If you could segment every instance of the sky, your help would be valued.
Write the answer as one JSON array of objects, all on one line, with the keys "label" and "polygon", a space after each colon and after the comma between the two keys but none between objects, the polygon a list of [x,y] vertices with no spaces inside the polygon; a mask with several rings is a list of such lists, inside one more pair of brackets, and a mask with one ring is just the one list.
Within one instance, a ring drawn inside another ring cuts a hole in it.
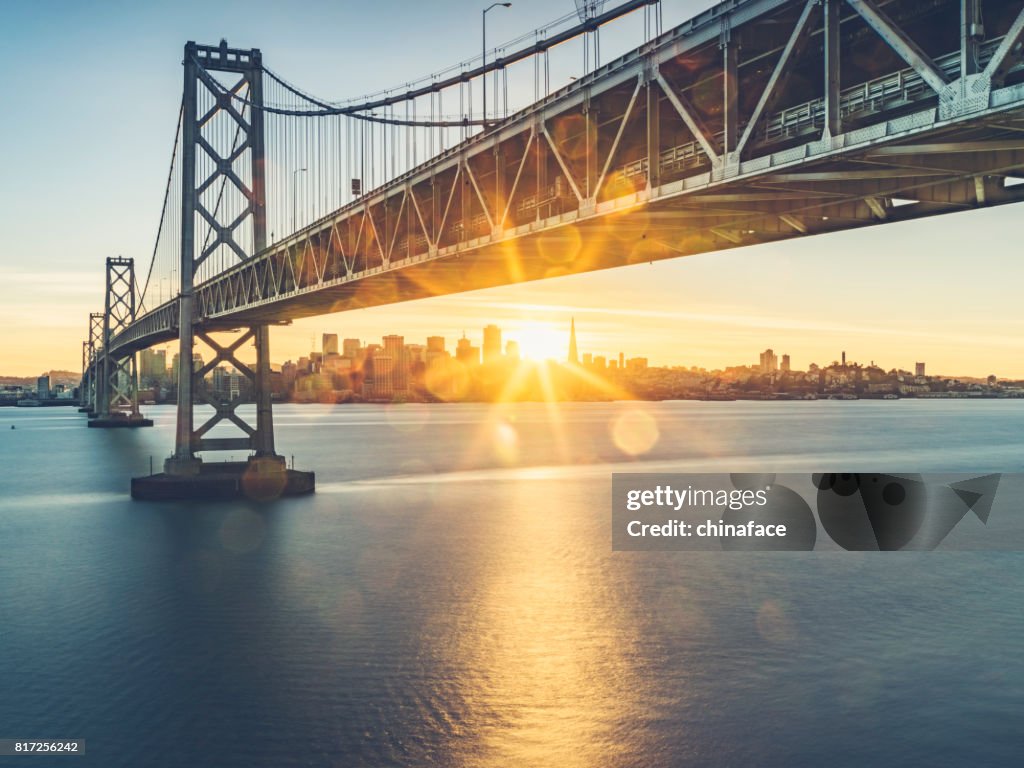
[{"label": "sky", "polygon": [[[141,271],[152,253],[181,93],[181,50],[186,40],[261,48],[267,65],[307,91],[338,100],[397,85],[479,54],[479,12],[488,2],[204,2],[150,3],[102,1],[0,2],[0,65],[4,111],[0,129],[0,374],[30,376],[49,369],[78,369],[88,312],[102,310],[104,258],[119,255],[135,257]],[[423,343],[428,334],[481,340],[483,326],[494,322],[531,357],[565,356],[570,319],[575,318],[580,352],[647,357],[652,363],[714,367],[755,363],[765,347],[791,356],[794,368],[830,363],[846,351],[849,359],[903,369],[924,360],[932,374],[1024,377],[1024,314],[1018,292],[1024,278],[1019,241],[1019,205],[728,251],[309,319],[271,332],[272,358],[279,362],[307,354],[325,331],[372,342],[389,333],[403,334],[408,343]],[[571,0],[514,0],[514,7],[489,13],[489,41],[508,40],[575,10]],[[639,14],[602,36],[603,59],[625,51],[639,32]],[[709,6],[708,0],[664,0],[666,28]]]}]

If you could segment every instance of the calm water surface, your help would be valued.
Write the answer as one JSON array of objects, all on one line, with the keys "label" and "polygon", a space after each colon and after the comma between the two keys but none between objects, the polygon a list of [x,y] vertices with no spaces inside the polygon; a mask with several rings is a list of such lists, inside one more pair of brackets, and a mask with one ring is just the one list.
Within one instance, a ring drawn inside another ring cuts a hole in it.
[{"label": "calm water surface", "polygon": [[318,476],[317,495],[269,505],[137,504],[127,496],[128,478],[161,464],[173,441],[173,409],[149,407],[156,429],[91,431],[74,410],[0,408],[0,738],[85,738],[88,755],[78,758],[0,758],[0,765],[153,766],[917,766],[1019,766],[1024,695],[1024,555],[960,553],[898,554],[808,553],[795,554],[611,553],[609,482],[612,471],[1020,471],[1024,465],[1024,401],[858,403],[695,403],[478,406],[282,406],[275,411],[279,450]]}]

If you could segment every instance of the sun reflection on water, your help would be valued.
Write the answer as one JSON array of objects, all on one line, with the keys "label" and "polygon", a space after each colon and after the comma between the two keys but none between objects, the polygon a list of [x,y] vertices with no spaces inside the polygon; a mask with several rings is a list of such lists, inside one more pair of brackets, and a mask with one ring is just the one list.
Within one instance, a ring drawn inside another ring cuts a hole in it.
[{"label": "sun reflection on water", "polygon": [[584,553],[572,543],[580,537],[572,521],[558,514],[558,495],[519,484],[504,485],[505,501],[488,549],[478,554],[479,584],[470,615],[453,638],[453,654],[469,669],[459,682],[470,715],[460,743],[459,764],[466,766],[607,766],[623,762],[622,731],[637,713],[641,689],[635,631],[621,595],[596,587],[583,576],[593,568],[582,561],[595,557],[592,549]]}]

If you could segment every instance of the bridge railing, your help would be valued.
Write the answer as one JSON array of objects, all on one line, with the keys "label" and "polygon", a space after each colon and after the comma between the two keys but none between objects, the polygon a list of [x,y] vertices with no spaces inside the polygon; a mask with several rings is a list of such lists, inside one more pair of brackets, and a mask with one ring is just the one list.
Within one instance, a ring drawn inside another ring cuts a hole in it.
[{"label": "bridge railing", "polygon": [[[913,68],[908,67],[891,74],[844,89],[841,93],[840,111],[845,119],[854,119],[935,98],[935,93]],[[819,132],[823,128],[825,108],[823,99],[817,98],[779,111],[766,120],[760,147]],[[662,172],[681,172],[707,166],[708,159],[699,142],[695,140],[662,151],[659,158]],[[648,163],[646,157],[620,166],[620,173],[611,181],[610,186],[628,187],[630,180],[647,175]],[[960,63],[960,53],[954,52],[937,59],[936,63],[949,79],[956,79]],[[1003,38],[998,38],[985,43],[981,50],[981,65],[987,64]],[[720,146],[723,141],[724,133],[719,132],[712,137]],[[1024,65],[1018,65],[1012,71],[1020,70]]]},{"label": "bridge railing", "polygon": [[[840,114],[846,119],[855,119],[860,116],[877,113],[937,97],[935,93],[914,68],[909,67],[843,90],[840,99]],[[787,140],[820,130],[824,124],[824,99],[818,98],[782,110],[768,119],[764,131],[764,142],[768,143]],[[957,79],[961,54],[957,51],[938,58],[935,63],[950,81]],[[1003,38],[998,38],[987,42],[980,49],[980,60],[982,65],[987,64]]]}]

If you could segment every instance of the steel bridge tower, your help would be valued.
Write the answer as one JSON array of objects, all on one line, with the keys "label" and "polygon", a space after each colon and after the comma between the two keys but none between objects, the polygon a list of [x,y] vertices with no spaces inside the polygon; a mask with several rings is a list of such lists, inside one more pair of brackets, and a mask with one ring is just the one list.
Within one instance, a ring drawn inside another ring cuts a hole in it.
[{"label": "steel bridge tower", "polygon": [[[140,498],[210,495],[210,485],[218,483],[262,497],[313,491],[313,475],[286,469],[284,458],[275,452],[272,414],[268,325],[259,323],[240,330],[233,326],[195,330],[197,278],[204,266],[225,257],[244,263],[267,247],[263,92],[261,52],[257,49],[232,49],[222,40],[219,46],[204,46],[191,41],[185,45],[182,122],[181,244],[178,333],[179,338],[178,397],[174,454],[166,460],[159,487],[141,478],[133,479],[133,494]],[[207,391],[204,377],[220,363],[230,363],[250,381],[256,405],[256,426],[247,423],[236,410],[244,398],[239,396],[227,400]],[[204,466],[199,452],[228,451],[250,452],[247,463],[217,463]],[[207,437],[211,429],[224,421],[233,425],[243,434],[232,437]],[[194,363],[197,338],[215,352],[212,360],[198,366]],[[251,340],[255,348],[255,365],[251,367],[235,357],[239,349]],[[204,403],[214,409],[213,415],[196,429],[193,406]],[[211,336],[209,332],[236,334],[226,345]],[[200,242],[198,223],[206,223],[206,238]]]},{"label": "steel bridge tower", "polygon": [[[90,376],[94,397],[94,418],[87,423],[90,428],[152,426],[153,422],[140,414],[138,403],[138,376],[135,352],[117,356],[111,353],[111,339],[134,322],[136,314],[136,303],[134,259],[117,257],[106,259],[105,301],[104,312],[90,315],[90,345],[101,350],[94,358]],[[95,338],[98,333],[102,335],[100,339]]]}]

